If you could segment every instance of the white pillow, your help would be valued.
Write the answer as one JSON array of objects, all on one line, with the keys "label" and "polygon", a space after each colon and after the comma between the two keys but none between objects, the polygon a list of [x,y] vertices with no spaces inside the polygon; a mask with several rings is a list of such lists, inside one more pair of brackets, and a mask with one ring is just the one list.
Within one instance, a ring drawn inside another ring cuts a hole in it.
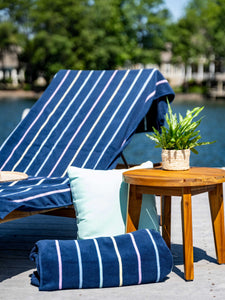
[{"label": "white pillow", "polygon": [[[84,169],[71,166],[68,168],[68,172],[73,200],[76,213],[78,230],[78,239],[84,239],[105,236],[112,236],[126,233],[125,232],[128,186],[123,180],[122,173],[128,170],[127,169],[113,170],[98,170]],[[155,202],[155,197],[152,195],[143,195],[143,199],[139,225],[139,229],[143,229],[145,228],[159,230],[159,225]],[[137,167],[131,168],[152,168],[152,162],[149,161]]]}]

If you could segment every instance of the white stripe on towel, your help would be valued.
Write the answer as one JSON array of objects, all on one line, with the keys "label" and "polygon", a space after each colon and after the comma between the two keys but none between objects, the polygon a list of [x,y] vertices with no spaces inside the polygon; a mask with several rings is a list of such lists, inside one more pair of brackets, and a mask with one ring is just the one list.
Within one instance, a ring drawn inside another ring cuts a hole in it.
[{"label": "white stripe on towel", "polygon": [[77,240],[74,240],[77,251],[78,258],[79,274],[79,289],[81,289],[83,285],[83,272],[82,261],[80,249],[79,244]]},{"label": "white stripe on towel", "polygon": [[57,254],[58,258],[58,262],[59,276],[59,290],[63,289],[62,288],[62,264],[61,253],[59,244],[58,240],[55,240]]},{"label": "white stripe on towel", "polygon": [[101,255],[98,243],[96,239],[93,239],[95,244],[97,254],[98,258],[99,266],[99,288],[102,288],[103,286],[103,269]]},{"label": "white stripe on towel", "polygon": [[130,235],[135,251],[137,256],[138,266],[138,278],[139,276],[138,284],[141,284],[142,280],[142,271],[141,260],[140,253],[137,246],[136,242],[133,235],[130,233],[128,234]]},{"label": "white stripe on towel", "polygon": [[123,284],[123,273],[122,264],[122,260],[118,249],[117,244],[114,238],[115,237],[111,237],[111,238],[113,242],[114,248],[118,259],[119,267],[119,286],[122,286]]},{"label": "white stripe on towel", "polygon": [[46,196],[54,194],[61,193],[69,192],[71,190],[70,188],[66,188],[66,189],[57,190],[53,191],[51,191],[44,193],[34,195],[23,199],[13,200],[12,201],[12,202],[21,203],[19,202],[29,201],[37,198]]},{"label": "white stripe on towel", "polygon": [[146,229],[147,232],[153,244],[155,252],[157,265],[157,275],[156,282],[158,282],[160,278],[160,265],[159,254],[158,249],[154,240],[152,236],[152,235],[148,229]]}]

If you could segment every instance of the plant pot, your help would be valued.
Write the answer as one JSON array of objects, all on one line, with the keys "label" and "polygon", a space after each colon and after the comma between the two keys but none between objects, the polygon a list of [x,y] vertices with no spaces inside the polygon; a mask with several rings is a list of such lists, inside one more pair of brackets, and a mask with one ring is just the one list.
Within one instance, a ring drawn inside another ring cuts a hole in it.
[{"label": "plant pot", "polygon": [[162,168],[165,170],[188,170],[190,167],[190,149],[178,150],[170,150],[162,149]]}]

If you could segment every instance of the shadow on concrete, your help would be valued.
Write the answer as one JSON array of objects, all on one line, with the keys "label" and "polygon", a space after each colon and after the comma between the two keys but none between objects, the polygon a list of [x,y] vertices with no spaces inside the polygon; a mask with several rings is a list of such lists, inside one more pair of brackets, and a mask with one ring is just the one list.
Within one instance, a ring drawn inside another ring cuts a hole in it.
[{"label": "shadow on concrete", "polygon": [[[174,263],[173,272],[179,276],[180,277],[184,279],[184,273],[176,266],[179,266],[184,264],[183,255],[183,245],[181,244],[172,244],[171,246],[171,250],[173,257]],[[198,262],[202,260],[205,260],[211,263],[217,263],[217,262],[216,258],[209,256],[206,251],[202,250],[202,249],[197,247],[193,247],[194,253],[194,263]]]}]

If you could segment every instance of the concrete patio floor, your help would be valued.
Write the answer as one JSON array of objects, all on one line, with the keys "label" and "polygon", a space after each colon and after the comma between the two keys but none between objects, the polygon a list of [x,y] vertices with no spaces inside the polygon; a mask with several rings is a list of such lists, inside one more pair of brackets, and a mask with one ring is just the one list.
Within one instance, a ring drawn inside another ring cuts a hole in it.
[{"label": "concrete patio floor", "polygon": [[[172,271],[164,282],[144,285],[115,288],[76,290],[68,290],[49,292],[39,292],[37,287],[30,285],[30,276],[35,269],[34,263],[29,261],[29,254],[31,249],[36,241],[42,239],[74,239],[76,236],[76,225],[73,219],[40,215],[6,223],[0,225],[0,299],[8,300],[33,299],[85,299],[152,299],[225,299],[225,265],[218,265],[216,259],[209,207],[207,193],[192,197],[193,223],[194,263],[194,281],[188,282],[184,281],[183,265],[181,219],[180,198],[173,196],[172,203],[172,251],[174,259],[174,267]],[[159,208],[159,200],[157,197],[157,205]]]}]

